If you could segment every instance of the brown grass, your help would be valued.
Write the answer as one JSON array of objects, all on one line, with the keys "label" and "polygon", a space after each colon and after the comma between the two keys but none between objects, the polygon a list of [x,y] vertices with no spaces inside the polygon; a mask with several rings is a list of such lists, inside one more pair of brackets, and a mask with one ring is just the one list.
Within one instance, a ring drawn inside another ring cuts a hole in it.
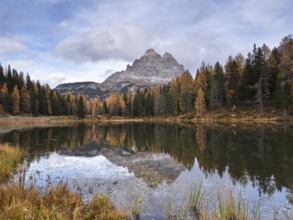
[{"label": "brown grass", "polygon": [[116,220],[130,219],[127,215],[116,209],[109,199],[102,195],[97,195],[87,204],[84,203],[80,194],[71,192],[66,184],[60,183],[56,186],[52,188],[46,188],[45,193],[41,192],[45,190],[34,186],[24,187],[25,169],[20,174],[19,183],[12,182],[4,184],[4,182],[9,180],[12,176],[17,166],[20,162],[21,156],[20,148],[16,147],[11,147],[7,145],[0,145],[0,185],[0,207],[0,219],[80,219],[111,219]]},{"label": "brown grass", "polygon": [[7,181],[11,178],[16,168],[18,163],[20,162],[21,156],[21,152],[19,147],[11,147],[7,145],[0,145],[0,183]]},{"label": "brown grass", "polygon": [[65,184],[61,183],[42,195],[37,187],[31,186],[25,189],[18,184],[2,185],[0,189],[0,219],[74,219],[110,219],[117,220],[129,219],[129,217],[119,210],[116,210],[112,203],[105,196],[99,195],[95,196],[90,202],[89,204],[85,204],[79,194],[71,192]]}]

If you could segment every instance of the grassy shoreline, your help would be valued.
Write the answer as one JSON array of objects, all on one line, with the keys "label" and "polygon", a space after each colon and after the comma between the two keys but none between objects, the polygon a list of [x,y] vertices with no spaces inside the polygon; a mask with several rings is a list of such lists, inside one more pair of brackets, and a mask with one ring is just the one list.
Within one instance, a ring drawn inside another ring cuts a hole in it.
[{"label": "grassy shoreline", "polygon": [[248,123],[293,123],[293,117],[291,116],[283,117],[281,113],[277,112],[262,114],[257,114],[252,111],[241,111],[230,113],[219,111],[217,112],[210,112],[200,116],[192,114],[186,115],[188,114],[177,116],[166,116],[133,118],[120,116],[110,116],[88,117],[84,119],[80,119],[76,116],[40,116],[36,117],[26,116],[10,116],[0,117],[0,131],[6,129],[32,127],[36,126],[41,127],[64,125],[77,123],[81,122],[90,123],[116,123],[139,122],[157,122],[180,123]]}]

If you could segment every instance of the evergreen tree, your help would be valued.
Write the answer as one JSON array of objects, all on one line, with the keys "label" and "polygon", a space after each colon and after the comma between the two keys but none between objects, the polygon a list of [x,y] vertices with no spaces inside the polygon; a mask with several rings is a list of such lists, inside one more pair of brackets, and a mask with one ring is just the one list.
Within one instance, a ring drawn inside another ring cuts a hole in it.
[{"label": "evergreen tree", "polygon": [[270,89],[270,94],[274,94],[277,86],[277,80],[279,73],[280,55],[280,54],[277,48],[274,48],[271,53],[268,60],[270,72],[271,72]]},{"label": "evergreen tree", "polygon": [[154,114],[154,101],[152,96],[149,90],[146,94],[146,116],[153,116]]},{"label": "evergreen tree", "polygon": [[180,102],[180,108],[183,113],[188,113],[192,112],[193,108],[193,102],[194,92],[193,83],[193,79],[191,75],[187,69],[181,76],[181,86],[179,104]]},{"label": "evergreen tree", "polygon": [[226,99],[228,103],[229,107],[238,103],[239,99],[239,92],[240,78],[239,69],[235,60],[230,56],[228,59],[228,60],[225,67],[226,71],[226,78],[225,85],[226,95]]},{"label": "evergreen tree", "polygon": [[6,82],[8,89],[9,93],[12,93],[13,88],[12,81],[12,74],[10,65],[9,64],[6,72]]},{"label": "evergreen tree", "polygon": [[5,77],[3,68],[0,62],[0,87],[2,87],[5,82]]},{"label": "evergreen tree", "polygon": [[224,88],[225,81],[223,67],[219,64],[221,63],[217,62],[216,63],[214,67],[214,72],[213,79],[215,86],[215,104],[218,106],[222,106],[225,100],[225,86]]},{"label": "evergreen tree", "polygon": [[79,96],[78,103],[78,110],[77,112],[78,118],[85,118],[85,113],[84,104],[83,97],[81,96]]},{"label": "evergreen tree", "polygon": [[277,85],[277,87],[275,91],[274,98],[274,103],[277,108],[283,109],[284,113],[284,116],[286,116],[286,110],[291,102],[290,89],[289,84],[285,83],[286,84],[282,84],[282,79],[280,78],[278,78]]},{"label": "evergreen tree", "polygon": [[254,91],[251,87],[257,83],[257,79],[255,76],[255,75],[252,62],[252,56],[250,52],[249,52],[245,62],[244,71],[243,76],[241,80],[240,93],[240,99],[243,101],[251,101],[255,99],[255,89]]}]

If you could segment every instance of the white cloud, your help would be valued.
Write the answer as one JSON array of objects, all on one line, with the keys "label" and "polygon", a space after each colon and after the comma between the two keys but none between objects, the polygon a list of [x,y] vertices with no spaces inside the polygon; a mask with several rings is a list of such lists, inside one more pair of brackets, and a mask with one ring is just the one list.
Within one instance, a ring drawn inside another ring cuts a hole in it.
[{"label": "white cloud", "polygon": [[52,75],[51,73],[45,81],[45,83],[54,87],[62,83],[66,80],[66,78],[63,74],[59,73],[52,73]]},{"label": "white cloud", "polygon": [[1,37],[0,35],[0,55],[6,55],[20,52],[26,50],[26,46],[22,44],[20,40],[14,37],[10,38],[6,37]]},{"label": "white cloud", "polygon": [[67,38],[58,43],[54,51],[56,55],[61,57],[66,60],[70,60],[79,63],[90,61],[96,62],[97,61],[109,59],[118,59],[131,60],[138,56],[138,51],[142,52],[146,49],[148,35],[145,31],[136,27],[128,26],[124,26],[122,27],[117,27],[100,30],[93,30],[84,32],[79,36],[74,38],[72,37]]}]

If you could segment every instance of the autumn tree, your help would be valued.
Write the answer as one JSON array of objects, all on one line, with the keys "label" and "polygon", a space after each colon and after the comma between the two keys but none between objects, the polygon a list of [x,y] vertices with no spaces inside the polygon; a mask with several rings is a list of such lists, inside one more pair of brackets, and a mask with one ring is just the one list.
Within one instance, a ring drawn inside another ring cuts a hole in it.
[{"label": "autumn tree", "polygon": [[25,85],[24,84],[20,92],[20,104],[21,110],[23,113],[27,113],[30,114],[31,112],[30,97]]},{"label": "autumn tree", "polygon": [[195,90],[196,96],[194,106],[195,106],[195,110],[197,114],[203,114],[203,113],[206,109],[206,94],[208,86],[207,76],[206,71],[206,67],[204,63],[203,63],[199,70],[198,69],[197,74],[195,80]]},{"label": "autumn tree", "polygon": [[172,80],[169,84],[170,90],[169,88],[170,101],[172,106],[171,111],[172,111],[171,114],[176,116],[177,114],[178,116],[179,102],[180,90],[180,86],[181,82],[180,81],[180,77],[176,77],[176,79]]},{"label": "autumn tree", "polygon": [[287,84],[290,86],[291,90],[291,95],[293,98],[293,39],[292,35],[289,35],[282,39],[280,46],[281,54],[279,69],[280,67],[280,76],[282,80],[282,84]]},{"label": "autumn tree", "polygon": [[11,95],[11,112],[14,116],[15,115],[19,113],[20,105],[20,97],[18,87],[19,86],[15,85],[13,91]]},{"label": "autumn tree", "polygon": [[7,88],[6,83],[4,83],[0,91],[0,102],[3,108],[4,112],[8,112],[10,108],[10,102],[9,97],[8,86]]},{"label": "autumn tree", "polygon": [[195,110],[196,114],[201,115],[205,112],[206,108],[206,103],[205,105],[206,99],[205,101],[205,96],[204,92],[200,86],[198,89],[196,98],[195,103]]}]

